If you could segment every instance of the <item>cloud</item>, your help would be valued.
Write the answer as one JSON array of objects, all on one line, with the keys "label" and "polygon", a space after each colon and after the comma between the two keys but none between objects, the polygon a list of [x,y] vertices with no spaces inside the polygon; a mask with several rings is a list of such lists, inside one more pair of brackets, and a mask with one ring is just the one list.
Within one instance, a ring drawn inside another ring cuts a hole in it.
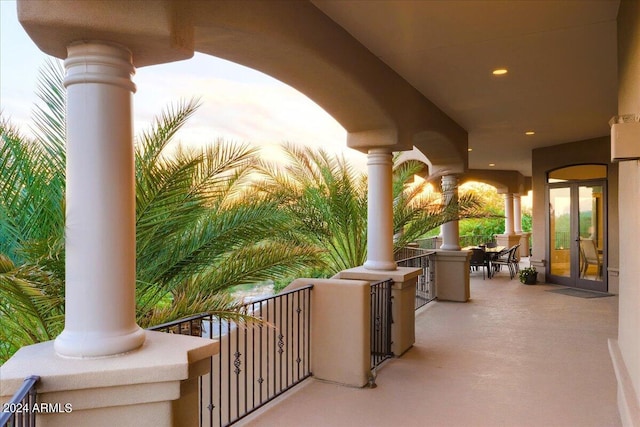
[{"label": "cloud", "polygon": [[[251,143],[259,146],[270,147],[285,142],[322,147],[331,152],[342,153],[360,168],[364,168],[366,156],[346,146],[346,131],[326,112],[303,94],[279,81],[252,70],[259,77],[251,79],[246,78],[246,69],[236,64],[231,65],[243,71],[243,80],[225,76],[229,68],[229,62],[217,58],[201,55],[190,61],[186,61],[179,66],[162,70],[160,66],[147,74],[143,68],[135,79],[139,89],[135,97],[136,116],[149,121],[165,106],[180,99],[198,98],[201,106],[177,137],[188,145],[209,143],[221,138],[228,140]],[[216,71],[219,67],[226,70],[222,78]]]}]

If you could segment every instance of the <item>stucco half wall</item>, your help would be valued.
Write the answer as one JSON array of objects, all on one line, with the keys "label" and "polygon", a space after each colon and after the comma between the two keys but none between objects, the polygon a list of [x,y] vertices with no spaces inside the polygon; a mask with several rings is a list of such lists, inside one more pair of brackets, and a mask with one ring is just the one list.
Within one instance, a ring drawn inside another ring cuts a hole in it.
[{"label": "stucco half wall", "polygon": [[370,299],[371,287],[369,281],[357,280],[300,278],[293,281],[285,290],[293,290],[310,284],[314,286],[311,296],[311,368],[315,378],[361,388],[368,383],[370,374]]}]

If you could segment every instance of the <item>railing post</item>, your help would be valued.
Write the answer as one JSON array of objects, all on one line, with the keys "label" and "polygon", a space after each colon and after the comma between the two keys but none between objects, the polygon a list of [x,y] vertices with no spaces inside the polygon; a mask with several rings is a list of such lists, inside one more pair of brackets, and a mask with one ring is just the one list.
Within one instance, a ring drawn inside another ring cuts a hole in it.
[{"label": "railing post", "polygon": [[436,261],[435,265],[437,278],[436,293],[438,300],[465,302],[470,299],[470,287],[469,260],[471,255],[471,251],[450,251],[436,250]]}]

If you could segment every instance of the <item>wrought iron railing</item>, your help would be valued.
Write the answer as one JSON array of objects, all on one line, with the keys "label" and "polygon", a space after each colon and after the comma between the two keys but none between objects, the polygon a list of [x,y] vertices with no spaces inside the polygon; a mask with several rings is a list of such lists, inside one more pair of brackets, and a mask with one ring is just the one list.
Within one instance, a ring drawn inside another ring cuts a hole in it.
[{"label": "wrought iron railing", "polygon": [[38,412],[34,408],[37,403],[36,383],[39,381],[40,377],[36,376],[29,376],[24,381],[19,390],[15,393],[10,401],[6,403],[2,403],[2,409],[0,412],[0,427],[34,427],[36,422],[36,415]]},{"label": "wrought iron railing", "polygon": [[566,231],[557,231],[553,234],[554,240],[552,244],[555,250],[559,250],[570,249],[573,241],[571,238],[570,232]]},{"label": "wrought iron railing", "polygon": [[311,328],[311,292],[313,284],[294,290],[244,304],[242,311],[259,319],[236,322],[231,320],[221,320],[210,314],[202,314],[153,327],[152,330],[198,336],[220,340],[220,353],[209,360],[211,373],[200,378],[200,426],[228,426],[240,420],[310,376]]},{"label": "wrought iron railing", "polygon": [[437,249],[438,247],[438,236],[434,236],[425,238],[419,239],[417,239],[416,242],[418,244],[419,248],[432,250],[433,249]]},{"label": "wrought iron railing", "polygon": [[487,243],[496,243],[495,235],[464,235],[459,237],[459,245],[462,247],[483,245]]},{"label": "wrought iron railing", "polygon": [[417,277],[415,306],[416,310],[425,305],[436,297],[435,255],[434,251],[410,247],[406,247],[397,252],[395,256],[397,265],[401,267],[408,267],[421,268],[423,272]]},{"label": "wrought iron railing", "polygon": [[391,326],[393,322],[392,315],[392,288],[393,282],[391,278],[386,280],[377,282],[371,285],[371,367],[372,371],[385,360],[393,356],[391,349],[392,342],[391,337]]}]

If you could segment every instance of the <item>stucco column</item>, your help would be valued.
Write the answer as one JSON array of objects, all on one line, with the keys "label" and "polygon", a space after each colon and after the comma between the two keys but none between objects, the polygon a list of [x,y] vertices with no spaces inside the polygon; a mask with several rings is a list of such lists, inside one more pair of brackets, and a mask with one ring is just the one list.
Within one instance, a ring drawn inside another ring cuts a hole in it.
[{"label": "stucco column", "polygon": [[514,230],[515,234],[522,234],[522,222],[521,199],[521,194],[513,194],[513,201],[514,223]]},{"label": "stucco column", "polygon": [[368,153],[368,224],[367,235],[368,239],[367,252],[367,259],[363,267],[370,270],[396,270],[397,266],[393,256],[393,203],[392,180],[392,154],[386,149],[370,149]]},{"label": "stucco column", "polygon": [[131,61],[131,53],[123,47],[95,42],[77,42],[68,46],[68,56],[65,62],[66,76],[64,82],[67,89],[66,252],[66,299],[65,328],[55,341],[55,350],[59,355],[71,357],[98,357],[128,352],[141,346],[146,338],[144,332],[135,322],[135,193],[132,115],[132,96],[136,89],[131,77],[135,71]]},{"label": "stucco column", "polygon": [[514,198],[512,193],[504,193],[505,211],[505,230],[504,235],[510,236],[514,234]]},{"label": "stucco column", "polygon": [[[459,244],[459,221],[455,220],[446,223],[441,226],[441,232],[443,239],[443,243],[440,247],[440,249],[447,250],[460,250],[461,248]],[[458,199],[458,181],[456,175],[446,175],[441,178],[442,195],[444,204],[457,203]]]}]

